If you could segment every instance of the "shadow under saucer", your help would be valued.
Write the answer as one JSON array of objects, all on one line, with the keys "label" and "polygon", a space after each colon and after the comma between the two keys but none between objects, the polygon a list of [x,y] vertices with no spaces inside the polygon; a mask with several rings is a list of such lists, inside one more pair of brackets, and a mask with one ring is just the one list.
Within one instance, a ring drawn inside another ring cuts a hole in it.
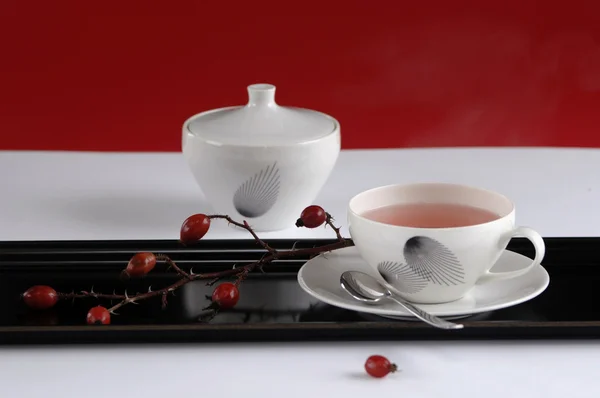
[{"label": "shadow under saucer", "polygon": [[[358,312],[359,316],[368,320],[377,320],[381,321],[386,320],[392,320],[414,322],[422,322],[421,320],[415,317],[411,316],[403,316],[383,315],[373,314],[362,312]],[[466,314],[454,316],[441,316],[440,318],[447,320],[460,320],[458,319],[473,321],[481,321],[489,319],[493,315],[494,311],[490,311],[482,313],[474,314]]]}]

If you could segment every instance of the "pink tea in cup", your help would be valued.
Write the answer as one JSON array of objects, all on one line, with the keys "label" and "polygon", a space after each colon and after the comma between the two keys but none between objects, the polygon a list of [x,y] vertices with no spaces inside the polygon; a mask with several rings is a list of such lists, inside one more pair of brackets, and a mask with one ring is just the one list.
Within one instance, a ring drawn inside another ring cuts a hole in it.
[{"label": "pink tea in cup", "polygon": [[379,222],[399,226],[421,228],[443,228],[469,226],[485,223],[499,219],[499,215],[489,210],[462,204],[434,203],[409,203],[407,204],[399,203],[368,210],[361,215],[368,219]]}]

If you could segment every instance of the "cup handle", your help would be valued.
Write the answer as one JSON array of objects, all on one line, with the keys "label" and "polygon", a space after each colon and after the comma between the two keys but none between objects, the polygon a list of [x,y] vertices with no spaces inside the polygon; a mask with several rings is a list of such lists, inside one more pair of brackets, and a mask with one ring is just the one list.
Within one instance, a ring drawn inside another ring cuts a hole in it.
[{"label": "cup handle", "polygon": [[510,232],[510,237],[525,237],[534,245],[535,251],[535,256],[530,265],[525,268],[516,271],[500,272],[488,272],[478,279],[477,284],[487,283],[488,282],[498,280],[509,279],[523,275],[530,271],[534,267],[540,265],[545,255],[545,244],[540,234],[531,228],[525,227],[519,227]]}]

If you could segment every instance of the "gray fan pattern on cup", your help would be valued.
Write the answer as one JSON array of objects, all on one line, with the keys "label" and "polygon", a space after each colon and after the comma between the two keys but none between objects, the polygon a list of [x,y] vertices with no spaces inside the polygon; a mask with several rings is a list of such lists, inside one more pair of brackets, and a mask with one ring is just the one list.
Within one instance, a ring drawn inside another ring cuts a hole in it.
[{"label": "gray fan pattern on cup", "polygon": [[399,290],[408,294],[416,293],[426,287],[427,283],[432,283],[445,286],[458,285],[464,283],[464,269],[452,251],[438,241],[428,237],[417,236],[411,238],[405,243],[403,252],[406,263],[382,262],[378,264],[378,270],[384,279]]},{"label": "gray fan pattern on cup", "polygon": [[428,237],[418,236],[409,239],[404,246],[404,257],[408,266],[419,275],[423,277],[434,284],[450,286],[464,283],[464,271],[462,266],[452,251],[438,241]]},{"label": "gray fan pattern on cup", "polygon": [[258,217],[267,213],[274,205],[278,199],[280,187],[280,176],[277,161],[261,170],[242,184],[237,190],[234,195],[233,202],[235,208],[243,217]]},{"label": "gray fan pattern on cup", "polygon": [[393,262],[385,261],[378,264],[378,270],[379,272],[386,282],[392,285],[402,292],[410,294],[417,293],[427,286],[428,281],[422,276],[418,274],[410,267],[404,264]]}]

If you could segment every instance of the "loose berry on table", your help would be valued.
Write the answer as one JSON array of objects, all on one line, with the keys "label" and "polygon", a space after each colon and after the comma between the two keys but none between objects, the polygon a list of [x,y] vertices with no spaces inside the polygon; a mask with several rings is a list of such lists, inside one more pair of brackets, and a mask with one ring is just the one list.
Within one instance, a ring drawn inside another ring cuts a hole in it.
[{"label": "loose berry on table", "polygon": [[390,373],[393,373],[397,371],[397,367],[396,364],[390,362],[386,357],[379,355],[371,355],[367,360],[364,365],[367,373],[371,376],[377,378],[381,378],[386,376]]}]

